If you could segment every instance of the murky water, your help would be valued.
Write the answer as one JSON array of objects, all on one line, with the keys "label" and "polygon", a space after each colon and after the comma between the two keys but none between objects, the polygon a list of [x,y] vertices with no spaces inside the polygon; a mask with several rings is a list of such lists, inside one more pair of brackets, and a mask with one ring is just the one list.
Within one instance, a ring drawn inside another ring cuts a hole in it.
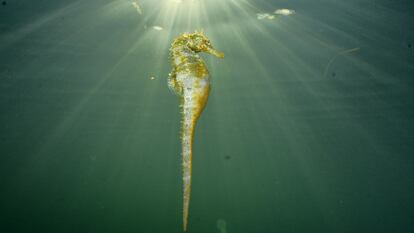
[{"label": "murky water", "polygon": [[367,0],[334,1],[326,0],[255,1],[251,0],[140,0],[40,1],[4,0],[0,5],[0,231],[7,233],[155,232],[182,232],[182,193],[179,100],[168,90],[167,79],[170,68],[168,52],[171,41],[182,33],[202,29],[216,48],[226,54],[222,61],[203,54],[212,77],[212,89],[207,106],[198,123],[194,142],[193,181],[188,232],[207,233],[286,233],[413,232],[414,180],[414,102],[413,5],[411,1]]}]

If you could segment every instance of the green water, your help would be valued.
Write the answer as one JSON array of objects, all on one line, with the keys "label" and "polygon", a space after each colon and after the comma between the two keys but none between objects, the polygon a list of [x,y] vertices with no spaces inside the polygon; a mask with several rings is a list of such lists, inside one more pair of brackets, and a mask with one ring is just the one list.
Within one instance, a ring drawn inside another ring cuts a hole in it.
[{"label": "green water", "polygon": [[[182,233],[182,192],[178,100],[168,89],[166,80],[170,69],[168,51],[171,41],[182,32],[203,29],[215,48],[226,53],[223,60],[203,55],[212,76],[212,88],[208,105],[198,123],[194,142],[193,183],[188,232],[201,233],[407,233],[414,232],[414,33],[412,29],[414,6],[411,1],[369,0],[314,0],[265,1],[230,0],[134,1],[130,0],[48,1],[5,0],[0,3],[0,232],[9,233]],[[274,15],[274,10],[284,8],[294,10],[292,15]],[[272,18],[257,19],[257,13],[268,13]]]}]

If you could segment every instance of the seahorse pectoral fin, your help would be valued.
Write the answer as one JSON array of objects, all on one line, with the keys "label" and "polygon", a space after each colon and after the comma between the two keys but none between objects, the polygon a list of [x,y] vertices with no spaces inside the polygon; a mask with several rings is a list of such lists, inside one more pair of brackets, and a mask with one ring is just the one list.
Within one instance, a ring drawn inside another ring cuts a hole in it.
[{"label": "seahorse pectoral fin", "polygon": [[176,79],[176,75],[170,73],[168,79],[168,86],[171,92],[172,92],[177,95],[181,95],[182,91],[182,89],[178,84]]}]

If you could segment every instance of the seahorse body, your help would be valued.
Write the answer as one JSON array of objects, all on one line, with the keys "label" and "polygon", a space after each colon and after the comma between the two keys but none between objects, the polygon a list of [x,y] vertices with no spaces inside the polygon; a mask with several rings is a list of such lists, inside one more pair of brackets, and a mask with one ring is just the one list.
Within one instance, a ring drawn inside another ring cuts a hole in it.
[{"label": "seahorse body", "polygon": [[196,123],[207,103],[210,87],[210,79],[208,71],[204,62],[197,53],[205,52],[221,58],[225,57],[223,53],[213,49],[209,40],[202,32],[196,32],[191,34],[183,34],[175,39],[171,45],[170,52],[172,71],[169,76],[168,82],[169,88],[175,92],[179,96],[182,119],[181,139],[182,149],[183,183],[183,230],[187,230],[188,215],[191,189],[192,155],[192,146],[195,127]]}]

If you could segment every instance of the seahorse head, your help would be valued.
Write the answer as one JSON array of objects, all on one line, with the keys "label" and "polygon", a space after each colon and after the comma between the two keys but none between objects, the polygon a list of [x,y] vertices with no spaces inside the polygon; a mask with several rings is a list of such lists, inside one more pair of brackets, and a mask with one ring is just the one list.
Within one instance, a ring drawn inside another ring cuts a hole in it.
[{"label": "seahorse head", "polygon": [[211,44],[210,40],[207,38],[203,32],[199,32],[195,32],[190,34],[185,34],[182,36],[186,38],[186,45],[193,51],[197,53],[201,52],[205,52],[220,58],[224,58],[224,53],[219,51],[215,50]]}]

